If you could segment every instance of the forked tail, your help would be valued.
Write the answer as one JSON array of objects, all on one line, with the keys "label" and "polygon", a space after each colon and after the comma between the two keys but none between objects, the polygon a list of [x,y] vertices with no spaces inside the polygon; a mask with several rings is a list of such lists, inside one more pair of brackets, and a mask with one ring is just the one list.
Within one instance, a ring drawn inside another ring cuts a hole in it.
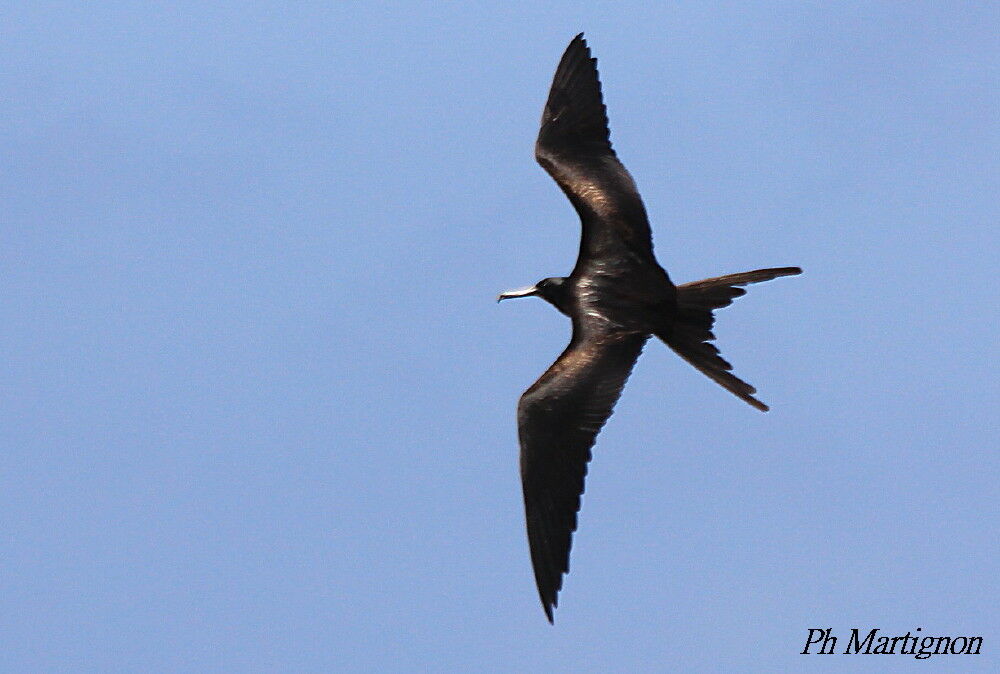
[{"label": "forked tail", "polygon": [[768,406],[754,397],[756,389],[731,373],[732,365],[722,358],[718,349],[711,342],[716,340],[712,330],[715,321],[714,310],[728,306],[736,298],[747,293],[741,286],[771,280],[778,277],[800,274],[802,270],[797,267],[785,267],[751,271],[702,280],[677,286],[677,317],[671,333],[661,337],[675,352],[707,376],[752,406],[762,411],[768,411]]}]

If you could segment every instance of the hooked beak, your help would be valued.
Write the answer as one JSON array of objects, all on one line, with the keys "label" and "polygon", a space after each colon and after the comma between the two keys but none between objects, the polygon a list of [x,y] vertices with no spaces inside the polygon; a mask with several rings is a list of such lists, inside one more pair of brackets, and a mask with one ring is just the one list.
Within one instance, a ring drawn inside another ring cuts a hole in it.
[{"label": "hooked beak", "polygon": [[532,296],[537,294],[540,291],[536,285],[530,286],[514,290],[504,292],[498,295],[497,302],[506,299]]}]

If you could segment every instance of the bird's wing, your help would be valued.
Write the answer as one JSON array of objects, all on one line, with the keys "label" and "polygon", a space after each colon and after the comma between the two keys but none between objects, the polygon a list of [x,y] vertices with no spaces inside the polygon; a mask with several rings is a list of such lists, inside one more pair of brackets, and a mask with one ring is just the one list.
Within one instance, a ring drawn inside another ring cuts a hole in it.
[{"label": "bird's wing", "polygon": [[596,436],[608,418],[648,337],[634,334],[610,334],[578,339],[576,333],[571,343],[550,368],[521,397],[518,408],[518,421],[521,450],[520,463],[529,543],[535,578],[543,607],[550,622],[563,574],[567,573],[572,534],[576,527],[584,481]]},{"label": "bird's wing", "polygon": [[632,177],[617,158],[611,146],[606,112],[595,60],[580,33],[568,46],[557,68],[543,114],[535,151],[537,161],[557,182],[579,213],[582,222],[581,259],[597,257],[603,253],[625,249],[643,257],[652,255],[651,235],[646,212]]}]

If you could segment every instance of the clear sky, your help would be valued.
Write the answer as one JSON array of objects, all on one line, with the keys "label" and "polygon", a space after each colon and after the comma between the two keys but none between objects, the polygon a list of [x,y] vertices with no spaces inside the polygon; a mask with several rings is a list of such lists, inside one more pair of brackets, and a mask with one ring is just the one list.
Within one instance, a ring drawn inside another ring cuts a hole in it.
[{"label": "clear sky", "polygon": [[[983,656],[921,660],[921,671],[996,671],[1000,664],[998,549],[997,225],[1000,220],[1000,8],[989,2],[725,3],[31,3],[0,7],[0,525],[0,671],[911,671],[913,657],[799,656],[809,627],[984,636]],[[528,559],[517,464],[515,401],[566,345],[569,322],[541,300],[494,303],[497,292],[570,272],[580,235],[576,213],[532,157],[538,120],[558,58],[579,30],[598,56],[614,145],[645,197],[659,259],[677,282],[768,266],[801,265],[806,274],[761,285],[720,315],[719,346],[773,410],[761,415],[706,379],[660,344],[650,342],[594,452],[569,574],[552,627],[539,606]]]}]

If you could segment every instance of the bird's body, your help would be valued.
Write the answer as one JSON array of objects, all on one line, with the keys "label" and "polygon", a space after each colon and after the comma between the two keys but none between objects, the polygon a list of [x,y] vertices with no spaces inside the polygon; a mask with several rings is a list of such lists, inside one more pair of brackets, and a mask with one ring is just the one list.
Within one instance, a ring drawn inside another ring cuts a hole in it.
[{"label": "bird's body", "polygon": [[714,312],[745,292],[739,286],[802,272],[796,267],[765,269],[675,286],[654,257],[647,214],[632,178],[612,150],[596,65],[581,34],[570,43],[557,69],[543,114],[535,157],[566,194],[582,219],[581,243],[577,263],[568,277],[548,278],[529,288],[501,294],[500,299],[535,295],[543,298],[572,320],[572,340],[560,357],[522,396],[518,406],[521,471],[530,551],[540,598],[550,622],[564,574],[568,572],[569,552],[595,437],[609,416],[646,341],[655,335],[703,373],[751,405],[766,412],[767,407],[754,397],[755,389],[730,373],[731,367],[712,344]]}]

